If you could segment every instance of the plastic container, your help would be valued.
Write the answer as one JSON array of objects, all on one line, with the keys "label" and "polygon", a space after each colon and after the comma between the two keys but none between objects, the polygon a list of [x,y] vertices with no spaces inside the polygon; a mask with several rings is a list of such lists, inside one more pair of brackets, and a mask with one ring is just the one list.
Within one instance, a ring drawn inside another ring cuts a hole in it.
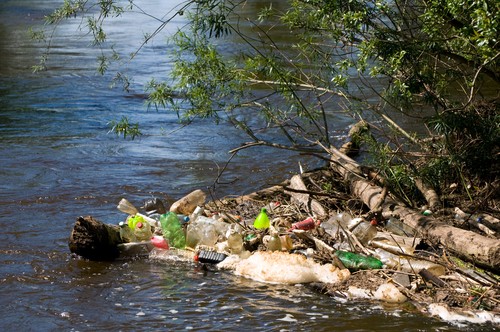
[{"label": "plastic container", "polygon": [[270,251],[281,251],[282,249],[282,245],[281,240],[278,234],[279,233],[273,233],[267,243],[267,250]]},{"label": "plastic container", "polygon": [[440,276],[446,274],[446,268],[439,264],[423,260],[400,256],[393,254],[382,249],[375,249],[376,254],[385,265],[391,269],[400,270],[404,272],[410,273],[414,273],[418,274],[424,268],[436,276]]},{"label": "plastic container", "polygon": [[375,226],[370,222],[364,221],[363,219],[359,218],[354,218],[350,223],[354,225],[355,223],[355,225],[351,232],[355,235],[358,240],[364,245],[368,244],[377,234],[377,230]]},{"label": "plastic container", "polygon": [[324,231],[334,238],[338,238],[341,233],[343,233],[343,229],[347,229],[347,226],[342,224],[337,218],[337,216],[333,216],[328,219],[328,220],[321,223],[320,227],[324,229]]},{"label": "plastic container", "polygon": [[379,269],[382,269],[383,265],[382,261],[376,258],[362,255],[350,252],[338,250],[334,253],[340,260],[347,269],[355,271],[358,270]]},{"label": "plastic container", "polygon": [[288,235],[283,235],[281,236],[280,237],[282,250],[289,251],[291,251],[293,248],[293,243],[291,237]]},{"label": "plastic container", "polygon": [[410,237],[414,237],[416,233],[415,231],[416,230],[411,227],[407,225],[400,220],[393,217],[392,217],[387,220],[385,225],[385,229],[390,232],[397,235]]},{"label": "plastic container", "polygon": [[186,231],[186,247],[193,249],[197,248],[196,247],[200,242],[202,237],[201,232],[196,224],[188,224]]},{"label": "plastic container", "polygon": [[270,227],[270,221],[267,215],[267,211],[266,208],[262,208],[260,212],[257,216],[254,222],[253,226],[257,229],[266,229]]},{"label": "plastic container", "polygon": [[161,215],[160,221],[162,232],[164,237],[168,242],[170,246],[180,249],[184,249],[186,245],[186,237],[183,229],[176,214],[172,212],[168,212],[168,213]]},{"label": "plastic container", "polygon": [[226,237],[226,234],[229,228],[229,224],[219,221],[215,219],[203,216],[198,216],[194,222],[189,222],[186,233],[187,246],[194,249],[198,245],[203,245],[211,247],[214,247],[218,240],[219,236]]},{"label": "plastic container", "polygon": [[203,214],[204,210],[201,206],[197,206],[193,212],[190,216],[190,220],[191,222],[195,222],[197,218]]},{"label": "plastic container", "polygon": [[241,235],[241,234],[234,230],[231,230],[228,236],[227,237],[227,243],[229,250],[232,254],[240,254],[243,250],[243,239]]},{"label": "plastic container", "polygon": [[151,239],[152,235],[151,226],[146,222],[138,222],[134,230],[135,238],[136,236],[137,241],[141,242],[144,241],[148,241]]},{"label": "plastic container", "polygon": [[122,222],[119,223],[120,231],[120,235],[122,242],[126,243],[135,242],[136,242],[136,238],[133,231],[129,226],[127,223],[122,221]]},{"label": "plastic container", "polygon": [[132,215],[127,218],[127,223],[131,230],[134,231],[136,227],[136,226],[139,222],[144,223],[145,221],[143,217],[139,215]]},{"label": "plastic container", "polygon": [[168,243],[163,236],[154,236],[151,238],[151,242],[156,248],[165,249],[169,250],[169,246]]},{"label": "plastic container", "polygon": [[316,224],[313,218],[311,217],[306,218],[306,219],[296,223],[294,223],[289,231],[295,230],[311,230],[315,228],[316,226]]},{"label": "plastic container", "polygon": [[213,251],[205,250],[201,250],[195,259],[199,262],[201,263],[212,264],[216,264],[222,262],[227,256],[226,254]]}]

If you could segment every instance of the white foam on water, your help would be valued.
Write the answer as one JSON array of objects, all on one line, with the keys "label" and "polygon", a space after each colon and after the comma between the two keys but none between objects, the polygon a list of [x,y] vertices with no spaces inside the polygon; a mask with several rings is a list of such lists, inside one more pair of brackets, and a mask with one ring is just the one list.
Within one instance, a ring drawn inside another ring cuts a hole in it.
[{"label": "white foam on water", "polygon": [[281,321],[292,322],[297,322],[298,320],[294,318],[295,317],[291,314],[286,314],[285,317],[277,319],[277,320]]}]

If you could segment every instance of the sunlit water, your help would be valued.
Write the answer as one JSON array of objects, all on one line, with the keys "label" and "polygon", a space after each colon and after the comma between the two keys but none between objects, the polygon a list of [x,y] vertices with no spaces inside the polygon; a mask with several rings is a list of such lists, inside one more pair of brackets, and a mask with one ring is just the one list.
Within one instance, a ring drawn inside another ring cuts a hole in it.
[{"label": "sunlit water", "polygon": [[[191,262],[164,262],[139,260],[104,263],[87,261],[69,255],[67,241],[76,217],[89,214],[106,223],[117,223],[126,217],[115,208],[123,196],[138,205],[153,194],[171,202],[194,189],[211,187],[229,156],[227,152],[248,139],[227,124],[216,125],[208,121],[198,121],[185,128],[180,128],[175,113],[148,111],[142,98],[136,96],[150,77],[166,75],[170,67],[167,50],[161,38],[148,46],[134,62],[125,65],[136,80],[133,93],[128,94],[118,89],[109,89],[110,78],[96,75],[94,70],[96,51],[89,47],[89,39],[78,32],[79,19],[66,21],[56,35],[49,71],[35,75],[29,70],[44,49],[27,37],[27,27],[41,25],[43,16],[62,1],[17,1],[0,2],[0,166],[0,325],[4,331],[51,330],[195,330],[212,331],[249,329],[256,330],[314,330],[399,331],[432,330],[453,331],[455,327],[396,306],[384,306],[380,304],[343,303],[300,285],[288,286],[263,284],[220,272],[202,270]],[[215,188],[215,197],[244,194],[281,181],[289,174],[298,171],[297,161],[306,166],[315,164],[286,153],[256,149],[242,152],[233,160]],[[110,36],[119,42],[118,50],[126,55],[136,49],[143,33],[153,30],[158,23],[146,16],[128,14],[110,28]],[[125,140],[108,133],[109,122],[124,115],[141,124],[144,135],[136,140]],[[146,9],[167,13],[173,1],[149,1]],[[339,120],[334,132],[343,133],[348,120]],[[184,23],[179,20],[171,23],[165,32],[173,31]]]}]

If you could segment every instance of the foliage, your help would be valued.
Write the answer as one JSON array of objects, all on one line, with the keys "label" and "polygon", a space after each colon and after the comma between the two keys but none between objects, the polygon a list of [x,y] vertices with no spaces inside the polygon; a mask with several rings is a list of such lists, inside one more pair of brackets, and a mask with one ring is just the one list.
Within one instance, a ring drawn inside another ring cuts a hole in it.
[{"label": "foliage", "polygon": [[[150,106],[172,108],[184,119],[213,117],[216,121],[227,120],[246,132],[252,140],[247,146],[262,145],[305,151],[324,152],[324,147],[329,145],[332,135],[329,130],[334,111],[341,109],[351,116],[367,118],[380,130],[368,139],[373,159],[401,194],[412,190],[411,177],[422,176],[436,186],[458,181],[464,184],[476,177],[487,180],[498,176],[499,115],[497,102],[488,90],[498,91],[500,83],[499,67],[500,63],[498,2],[493,0],[417,0],[413,1],[385,0],[290,0],[287,5],[271,2],[258,10],[243,10],[254,3],[237,0],[192,0],[184,3],[169,19],[161,21],[158,30],[145,37],[144,43],[151,39],[176,15],[185,15],[190,23],[172,37],[177,46],[175,67],[171,77],[162,82],[151,81],[148,87]],[[104,47],[106,38],[103,23],[107,17],[121,15],[124,11],[139,7],[131,0],[124,6],[113,0],[89,1],[66,1],[46,19],[49,24],[56,24],[65,18],[82,15],[97,47]],[[417,118],[429,131],[428,138],[409,133],[389,118]],[[229,38],[240,43],[238,48],[229,53],[221,46]],[[101,74],[106,70],[111,59],[103,53],[99,59]],[[415,158],[407,157],[413,153],[426,155],[414,168]],[[35,36],[40,40],[48,40],[37,32]],[[294,43],[279,43],[285,37]],[[46,57],[42,61],[37,70],[44,68]],[[387,131],[388,126],[397,131]]]},{"label": "foliage", "polygon": [[111,129],[110,131],[115,133],[118,135],[123,135],[124,138],[127,138],[127,136],[131,137],[132,141],[135,137],[143,135],[139,129],[139,124],[137,123],[133,124],[129,123],[129,121],[127,117],[122,117],[120,121],[111,121],[110,124]]}]

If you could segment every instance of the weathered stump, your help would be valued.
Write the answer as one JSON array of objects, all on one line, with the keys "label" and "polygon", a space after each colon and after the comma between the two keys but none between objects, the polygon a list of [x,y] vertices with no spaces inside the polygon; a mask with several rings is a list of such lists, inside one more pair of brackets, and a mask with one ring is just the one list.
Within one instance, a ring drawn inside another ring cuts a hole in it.
[{"label": "weathered stump", "polygon": [[71,252],[91,260],[113,260],[119,256],[118,244],[122,243],[119,232],[119,227],[116,225],[111,225],[105,224],[95,219],[91,216],[84,217],[78,217],[71,233],[69,240],[69,248]]}]

